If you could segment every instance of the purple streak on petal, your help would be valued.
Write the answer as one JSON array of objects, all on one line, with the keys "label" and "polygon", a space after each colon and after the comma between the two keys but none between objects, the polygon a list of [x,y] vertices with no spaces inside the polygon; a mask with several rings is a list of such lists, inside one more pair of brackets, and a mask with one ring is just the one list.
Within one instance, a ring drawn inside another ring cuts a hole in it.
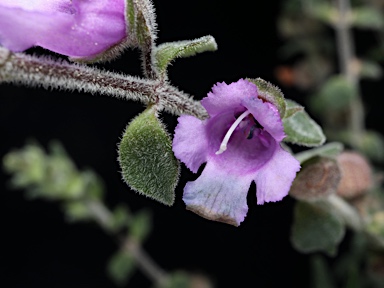
[{"label": "purple streak on petal", "polygon": [[244,99],[243,104],[252,114],[255,118],[264,128],[271,136],[275,138],[276,141],[281,142],[285,136],[283,125],[281,120],[280,115],[276,107],[272,104],[268,102],[264,102],[260,99],[255,97],[253,98],[248,98]]},{"label": "purple streak on petal", "polygon": [[183,162],[192,172],[196,173],[198,169],[202,163],[206,162],[207,153],[208,141],[206,134],[205,126],[204,122],[194,117],[187,115],[183,115],[178,118],[179,123],[176,127],[173,142],[173,149],[175,156]]},{"label": "purple streak on petal", "polygon": [[257,86],[254,84],[246,80],[240,79],[239,81],[232,83],[228,85],[225,83],[218,83],[213,86],[212,90],[201,102],[211,117],[221,113],[228,110],[234,111],[239,110],[246,111],[242,106],[242,101],[248,98],[257,97],[258,93]]},{"label": "purple streak on petal", "polygon": [[237,177],[215,165],[211,162],[208,162],[201,175],[196,181],[187,183],[184,189],[183,199],[188,209],[205,218],[212,220],[226,223],[237,226],[243,221],[248,211],[247,200],[247,193],[252,180],[251,176]]},{"label": "purple streak on petal", "polygon": [[212,161],[222,170],[237,176],[242,177],[247,174],[252,174],[265,164],[272,156],[276,148],[276,141],[267,133],[257,128],[252,139],[247,139],[248,130],[246,125],[244,128],[238,127],[231,136],[227,146],[227,150],[217,156],[215,153],[219,149],[221,142],[229,128],[236,119],[233,112],[225,112],[207,120],[207,136],[209,140],[208,149],[208,161]]},{"label": "purple streak on petal", "polygon": [[297,172],[300,170],[300,164],[293,156],[278,145],[273,156],[255,175],[254,181],[255,180],[257,188],[257,204],[264,204],[264,202],[274,202],[279,201],[288,194],[289,190]]},{"label": "purple streak on petal", "polygon": [[9,4],[9,1],[0,3],[0,44],[14,51],[22,51],[33,46],[39,46],[61,54],[73,57],[87,57],[99,54],[119,42],[125,37],[124,0],[100,0],[96,1],[88,0],[73,0],[71,5],[68,5],[68,1],[40,1],[33,4],[26,4],[25,1],[21,1],[16,4]]}]

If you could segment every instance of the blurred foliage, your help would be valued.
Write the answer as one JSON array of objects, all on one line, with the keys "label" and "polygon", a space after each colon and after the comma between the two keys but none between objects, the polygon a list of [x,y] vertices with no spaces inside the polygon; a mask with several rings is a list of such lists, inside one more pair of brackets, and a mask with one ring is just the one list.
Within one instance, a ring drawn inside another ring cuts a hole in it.
[{"label": "blurred foliage", "polygon": [[[384,155],[384,137],[377,132],[365,128],[363,101],[364,90],[360,88],[359,79],[381,80],[383,75],[382,68],[384,57],[384,1],[380,0],[290,0],[282,2],[282,8],[277,27],[285,43],[279,53],[286,63],[276,69],[276,76],[283,85],[296,87],[305,93],[309,113],[314,113],[320,121],[328,140],[339,142],[295,154],[297,158],[304,165],[292,186],[291,195],[299,200],[295,206],[291,238],[293,246],[299,251],[305,253],[321,252],[335,256],[344,235],[346,225],[355,232],[349,243],[348,248],[331,261],[318,253],[314,254],[311,259],[311,287],[351,287],[384,287],[384,198],[384,191],[382,187]],[[320,157],[329,157],[341,172],[341,181],[332,181],[335,171],[326,167],[326,162],[321,165]],[[368,49],[355,48],[354,35],[356,31],[369,36],[364,44]],[[349,154],[341,153],[343,146],[357,151],[363,155]],[[357,185],[359,180],[362,187],[359,191],[343,191],[352,185]],[[332,191],[337,203],[331,203],[324,190]],[[359,158],[363,159],[361,163],[353,160]],[[348,215],[355,219],[354,225]],[[363,160],[365,155],[370,161]],[[372,169],[372,164],[378,165]]]},{"label": "blurred foliage", "polygon": [[[110,211],[103,202],[104,186],[99,176],[90,170],[80,171],[69,157],[62,146],[57,142],[52,142],[47,153],[42,147],[35,143],[29,143],[23,148],[9,152],[3,159],[3,168],[12,175],[10,183],[14,189],[26,189],[26,197],[31,198],[38,198],[59,201],[68,221],[72,222],[85,221],[94,221],[110,235],[114,237],[121,246],[120,250],[111,257],[107,266],[107,272],[111,279],[119,286],[125,286],[136,270],[138,257],[144,257],[142,249],[141,245],[148,237],[152,228],[152,216],[146,209],[133,214],[126,205],[119,205]],[[183,278],[184,274],[178,272],[174,276],[172,273],[166,283],[170,283],[168,287],[192,287],[192,278]]]}]

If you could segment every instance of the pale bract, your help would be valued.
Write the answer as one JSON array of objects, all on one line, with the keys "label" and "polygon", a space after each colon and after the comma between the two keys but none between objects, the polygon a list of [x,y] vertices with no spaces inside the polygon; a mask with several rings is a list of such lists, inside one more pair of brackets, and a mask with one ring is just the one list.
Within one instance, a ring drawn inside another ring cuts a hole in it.
[{"label": "pale bract", "polygon": [[183,115],[179,117],[173,143],[173,150],[177,158],[181,160],[192,172],[196,173],[199,167],[206,162],[206,166],[197,180],[186,184],[183,197],[188,209],[208,219],[219,221],[238,226],[244,219],[248,211],[247,200],[247,194],[252,181],[256,181],[257,191],[257,203],[261,204],[278,201],[287,195],[293,180],[300,168],[299,162],[289,153],[282,148],[280,143],[285,136],[283,125],[278,110],[274,105],[259,98],[257,85],[242,79],[237,82],[229,84],[223,83],[216,84],[208,95],[201,102],[209,114],[209,118],[203,121],[191,116]]},{"label": "pale bract", "polygon": [[63,55],[69,56],[73,58],[90,57],[95,56],[121,42],[126,37],[125,4],[124,0],[12,0],[0,0],[0,45],[15,52],[23,51],[34,46],[39,46]]}]

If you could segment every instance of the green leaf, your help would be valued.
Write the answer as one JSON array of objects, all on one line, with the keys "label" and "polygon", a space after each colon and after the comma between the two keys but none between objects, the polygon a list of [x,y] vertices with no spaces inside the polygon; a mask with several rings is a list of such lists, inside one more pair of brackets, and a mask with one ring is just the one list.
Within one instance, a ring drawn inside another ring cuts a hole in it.
[{"label": "green leaf", "polygon": [[305,108],[294,101],[287,99],[285,100],[286,104],[286,109],[285,113],[284,118],[288,118],[292,116],[298,112],[305,110],[303,109]]},{"label": "green leaf", "polygon": [[113,210],[113,214],[112,229],[115,231],[119,231],[130,226],[132,221],[132,216],[130,212],[128,207],[125,205],[120,205]]},{"label": "green leaf", "polygon": [[160,74],[164,75],[168,66],[174,59],[178,58],[194,56],[195,54],[204,52],[209,51],[213,51],[217,50],[217,45],[214,38],[211,36],[206,36],[193,40],[164,43],[160,45],[156,48],[154,52],[155,60],[155,64]]},{"label": "green leaf", "polygon": [[336,287],[330,269],[327,264],[323,256],[321,255],[315,255],[310,258],[311,274],[311,287],[316,288],[332,288]]},{"label": "green leaf", "polygon": [[313,97],[311,105],[312,104],[316,112],[320,115],[324,114],[324,111],[329,111],[333,112],[337,111],[344,110],[348,107],[351,101],[357,96],[357,92],[356,87],[349,82],[345,77],[341,75],[337,75],[330,78],[323,86],[316,97]]},{"label": "green leaf", "polygon": [[66,217],[68,221],[72,222],[88,220],[92,217],[91,216],[89,210],[85,204],[86,203],[84,203],[80,201],[72,201],[65,203],[63,206]]},{"label": "green leaf", "polygon": [[312,203],[297,201],[294,212],[294,219],[291,236],[291,241],[294,248],[303,253],[324,252],[330,255],[334,255],[337,251],[337,247],[343,238],[345,233],[345,226],[342,220],[327,206],[321,202],[316,202]]},{"label": "green leaf", "polygon": [[336,18],[337,20],[337,12],[334,6],[329,3],[327,2],[329,1],[323,2],[325,1],[320,1],[312,3],[307,5],[311,8],[310,10],[311,16],[329,25],[332,25],[335,21]]},{"label": "green leaf", "polygon": [[151,46],[153,42],[157,37],[156,33],[156,29],[155,14],[152,2],[149,0],[142,0],[138,1],[130,0],[125,0],[126,11],[125,16],[126,21],[129,40],[133,41],[141,47],[147,49]]},{"label": "green leaf", "polygon": [[151,216],[148,210],[143,210],[134,215],[134,216],[130,224],[130,232],[133,238],[139,243],[143,242],[147,237],[149,234],[151,230],[152,225]]},{"label": "green leaf", "polygon": [[286,107],[286,103],[283,94],[280,89],[269,82],[264,80],[260,78],[252,79],[247,78],[248,81],[255,84],[258,88],[259,98],[260,98],[275,105],[280,113],[280,117],[283,118],[286,112],[285,113]]},{"label": "green leaf", "polygon": [[302,163],[314,157],[319,156],[334,158],[340,154],[343,150],[344,149],[344,145],[342,143],[338,142],[333,142],[329,143],[324,145],[324,146],[308,150],[298,153],[294,155],[297,160],[301,163]]},{"label": "green leaf", "polygon": [[290,117],[283,119],[284,131],[287,135],[283,141],[309,147],[314,147],[322,145],[326,139],[324,134],[320,126],[303,110],[296,113]]},{"label": "green leaf", "polygon": [[124,133],[123,138],[119,146],[119,160],[122,171],[123,178],[129,186],[137,192],[167,205],[173,205],[175,196],[174,192],[179,176],[179,163],[173,154],[171,140],[162,124],[156,116],[156,109],[153,107],[147,109],[141,114],[132,120],[132,121],[127,127]]},{"label": "green leaf", "polygon": [[371,61],[364,60],[360,62],[361,67],[360,68],[360,74],[361,78],[365,78],[370,79],[377,80],[381,78],[383,73],[381,67],[378,63]]},{"label": "green leaf", "polygon": [[135,262],[132,256],[125,251],[121,251],[112,256],[107,266],[107,272],[110,277],[114,282],[120,286],[125,286],[129,279],[132,275],[135,269]]},{"label": "green leaf", "polygon": [[[191,282],[191,276],[186,273],[187,272],[181,271],[176,271],[172,273],[171,273],[169,277],[167,282],[161,285],[155,286],[158,288],[190,288],[194,287]],[[201,286],[203,287],[210,287],[208,286]],[[196,286],[196,288],[200,287],[200,286]]]},{"label": "green leaf", "polygon": [[375,29],[380,30],[384,28],[384,20],[382,14],[379,10],[369,7],[365,6],[367,7],[361,7],[353,9],[352,14],[351,21],[352,25],[359,28],[368,29]]}]

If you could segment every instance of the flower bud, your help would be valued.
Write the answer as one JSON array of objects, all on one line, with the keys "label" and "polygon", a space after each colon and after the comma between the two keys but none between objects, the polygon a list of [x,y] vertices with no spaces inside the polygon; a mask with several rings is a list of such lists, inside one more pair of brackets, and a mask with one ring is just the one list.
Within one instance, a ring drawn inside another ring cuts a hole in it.
[{"label": "flower bud", "polygon": [[370,187],[371,189],[373,183],[372,174],[372,170],[367,160],[361,155],[355,152],[342,152],[337,158],[337,162],[340,168],[342,176],[341,180],[337,189],[337,194],[345,198],[351,199],[363,195]]},{"label": "flower bud", "polygon": [[330,195],[335,193],[341,178],[340,170],[336,162],[332,159],[324,157],[316,157],[304,162],[301,172],[297,176],[293,183],[290,191],[290,195],[298,199],[305,200],[316,200]]}]

